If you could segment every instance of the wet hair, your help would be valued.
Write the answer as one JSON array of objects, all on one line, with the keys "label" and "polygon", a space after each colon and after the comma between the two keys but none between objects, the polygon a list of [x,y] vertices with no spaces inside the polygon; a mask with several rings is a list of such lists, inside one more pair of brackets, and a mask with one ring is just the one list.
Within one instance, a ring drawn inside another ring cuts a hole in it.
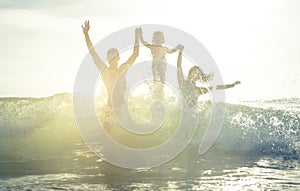
[{"label": "wet hair", "polygon": [[109,61],[115,57],[115,56],[119,55],[119,51],[117,49],[113,48],[112,48],[108,50],[107,53],[107,61]]},{"label": "wet hair", "polygon": [[153,36],[152,43],[156,45],[160,45],[164,43],[164,35],[161,31],[157,31],[153,33]]},{"label": "wet hair", "polygon": [[[194,66],[189,70],[188,75],[188,80],[191,80],[193,82],[200,81],[202,83],[207,83],[206,75],[203,72],[201,68],[197,66]],[[196,75],[196,80],[195,77],[192,76]]]}]

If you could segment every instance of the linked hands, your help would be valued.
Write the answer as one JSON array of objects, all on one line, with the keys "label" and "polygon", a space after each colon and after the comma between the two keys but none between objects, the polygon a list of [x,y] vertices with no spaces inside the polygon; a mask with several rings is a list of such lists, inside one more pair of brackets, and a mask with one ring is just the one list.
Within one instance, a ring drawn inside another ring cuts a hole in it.
[{"label": "linked hands", "polygon": [[178,44],[176,48],[178,50],[179,50],[180,53],[182,53],[184,48],[184,46],[180,44]]},{"label": "linked hands", "polygon": [[138,29],[137,27],[135,31],[136,37],[140,39],[142,35],[142,30],[140,26]]},{"label": "linked hands", "polygon": [[140,38],[141,34],[141,28],[136,28],[135,31],[135,38],[136,40]]}]

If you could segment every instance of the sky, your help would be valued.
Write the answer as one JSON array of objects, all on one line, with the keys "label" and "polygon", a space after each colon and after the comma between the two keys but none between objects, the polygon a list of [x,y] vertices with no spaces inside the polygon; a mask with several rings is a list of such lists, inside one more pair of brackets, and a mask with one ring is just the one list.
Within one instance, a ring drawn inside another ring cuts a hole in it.
[{"label": "sky", "polygon": [[90,20],[91,28],[89,33],[93,42],[96,43],[108,35],[121,29],[135,25],[150,24],[161,24],[176,27],[192,35],[204,45],[215,61],[221,73],[224,83],[231,83],[239,79],[243,84],[226,91],[227,99],[233,101],[300,97],[300,27],[300,0],[253,0],[249,1],[231,0],[192,1],[170,0],[162,1],[158,0],[146,1],[131,0],[127,1],[119,0],[67,0],[63,1],[57,0],[48,1],[30,0],[26,1],[8,0],[0,0],[0,91],[0,97],[41,97],[63,92],[72,92],[77,71],[87,52],[81,26],[85,20]]}]

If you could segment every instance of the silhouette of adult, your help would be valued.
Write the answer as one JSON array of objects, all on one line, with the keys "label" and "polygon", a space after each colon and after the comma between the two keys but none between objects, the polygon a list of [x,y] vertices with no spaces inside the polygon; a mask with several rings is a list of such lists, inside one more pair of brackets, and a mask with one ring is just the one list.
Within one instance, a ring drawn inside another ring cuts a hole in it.
[{"label": "silhouette of adult", "polygon": [[[184,98],[186,103],[190,106],[193,106],[197,104],[198,97],[207,93],[214,88],[212,87],[200,87],[196,86],[197,81],[198,82],[202,83],[206,83],[211,80],[212,80],[213,76],[213,73],[208,74],[204,74],[200,67],[196,66],[194,66],[189,70],[188,74],[187,79],[185,79],[183,74],[182,67],[182,52],[184,47],[181,45],[182,46],[178,47],[179,53],[177,61],[177,78],[180,90]],[[237,81],[232,84],[220,85],[216,85],[216,90],[226,89],[234,87],[236,85],[240,84],[240,81]]]},{"label": "silhouette of adult", "polygon": [[[139,47],[138,32],[136,28],[135,34],[135,38],[134,49],[132,54],[126,62],[122,64],[118,68],[118,63],[120,58],[118,50],[114,48],[109,49],[107,52],[107,56],[108,66],[104,64],[104,63],[96,52],[90,39],[88,32],[90,28],[89,22],[87,19],[82,27],[86,42],[88,48],[93,59],[94,63],[101,73],[102,79],[106,88],[108,96],[107,101],[107,105],[112,108],[112,96],[113,90],[117,91],[117,94],[114,95],[114,106],[121,106],[124,100],[124,96],[126,89],[126,79],[125,74],[121,75],[122,73],[127,71],[130,66],[134,63],[136,59],[139,54]],[[120,77],[121,83],[116,87],[116,82]]]}]

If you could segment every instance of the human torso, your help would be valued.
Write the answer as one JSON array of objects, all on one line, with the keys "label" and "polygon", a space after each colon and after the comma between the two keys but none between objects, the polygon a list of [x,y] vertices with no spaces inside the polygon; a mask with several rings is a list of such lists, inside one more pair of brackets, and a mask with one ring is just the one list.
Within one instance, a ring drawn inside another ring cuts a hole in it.
[{"label": "human torso", "polygon": [[197,104],[198,99],[198,95],[196,89],[196,87],[188,80],[183,80],[183,81],[180,86],[181,87],[179,87],[185,101],[189,106],[193,106]]},{"label": "human torso", "polygon": [[[113,90],[116,86],[116,85],[120,86],[116,89],[120,90],[124,90],[126,87],[126,83],[125,72],[122,76],[119,68],[114,69],[107,67],[102,73],[102,79],[107,90],[108,96],[111,96]],[[118,79],[121,81],[117,84],[115,83],[119,80]]]},{"label": "human torso", "polygon": [[153,45],[151,49],[151,53],[154,61],[164,61],[166,60],[165,56],[167,52],[167,48],[161,45]]}]

